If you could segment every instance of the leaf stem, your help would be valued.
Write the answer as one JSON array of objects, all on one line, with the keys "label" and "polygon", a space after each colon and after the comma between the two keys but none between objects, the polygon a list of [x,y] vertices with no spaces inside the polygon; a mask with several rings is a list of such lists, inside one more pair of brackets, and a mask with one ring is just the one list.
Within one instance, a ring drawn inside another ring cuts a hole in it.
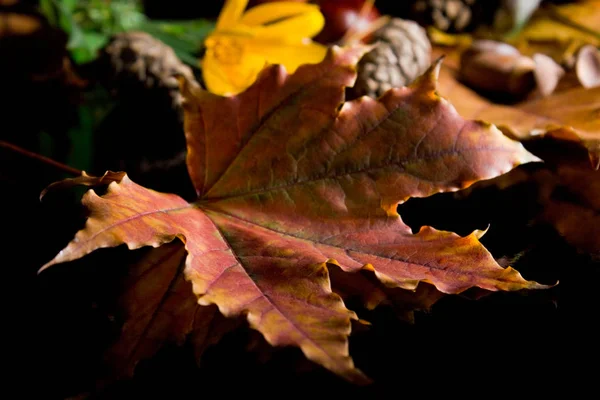
[{"label": "leaf stem", "polygon": [[76,176],[80,176],[82,173],[82,171],[39,154],[30,151],[22,148],[13,144],[0,140],[0,147],[5,148],[19,154],[23,156],[37,161],[53,167],[57,169],[72,175]]}]

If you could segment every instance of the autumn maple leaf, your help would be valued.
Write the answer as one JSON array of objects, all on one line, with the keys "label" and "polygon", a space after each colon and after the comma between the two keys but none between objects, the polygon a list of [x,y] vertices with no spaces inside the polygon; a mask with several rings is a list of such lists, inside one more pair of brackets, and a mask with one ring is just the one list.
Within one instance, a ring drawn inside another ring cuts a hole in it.
[{"label": "autumn maple leaf", "polygon": [[396,212],[397,205],[409,198],[462,189],[475,182],[501,175],[519,164],[538,160],[518,143],[507,138],[491,124],[463,120],[446,100],[438,96],[435,90],[439,62],[410,87],[393,89],[377,100],[366,97],[344,103],[344,88],[353,84],[356,74],[355,65],[366,49],[357,47],[346,49],[333,48],[322,63],[302,66],[291,76],[278,65],[267,67],[251,87],[235,97],[221,97],[203,90],[191,82],[182,82],[189,172],[199,197],[192,204],[173,194],[158,193],[135,184],[124,174],[109,174],[102,178],[81,177],[72,182],[88,184],[109,183],[106,194],[100,197],[91,189],[82,200],[91,213],[84,229],[78,232],[73,241],[43,268],[82,257],[95,249],[125,244],[131,249],[147,246],[158,247],[179,237],[188,252],[183,275],[190,282],[201,306],[215,304],[224,316],[245,314],[251,326],[261,332],[271,345],[297,345],[308,358],[353,382],[364,383],[367,379],[354,365],[348,351],[348,336],[355,313],[347,309],[340,297],[332,292],[327,264],[336,264],[348,275],[367,268],[388,286],[414,290],[420,282],[428,282],[444,293],[458,293],[475,286],[492,291],[545,287],[523,279],[516,270],[500,267],[478,240],[479,231],[464,237],[425,226],[415,235]]}]

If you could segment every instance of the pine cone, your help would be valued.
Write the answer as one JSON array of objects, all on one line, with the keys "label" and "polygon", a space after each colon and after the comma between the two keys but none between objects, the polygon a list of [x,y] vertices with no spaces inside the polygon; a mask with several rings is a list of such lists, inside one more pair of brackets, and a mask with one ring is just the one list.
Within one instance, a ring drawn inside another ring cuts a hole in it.
[{"label": "pine cone", "polygon": [[497,8],[499,2],[495,0],[481,1],[483,0],[418,0],[414,2],[411,12],[411,17],[420,23],[425,26],[433,25],[438,29],[442,31],[454,33],[471,31],[479,25],[483,23],[490,22],[494,12]]},{"label": "pine cone", "polygon": [[150,96],[161,102],[169,101],[173,108],[181,112],[182,99],[175,75],[182,75],[189,79],[194,79],[192,69],[180,61],[171,47],[168,46],[144,32],[125,32],[115,35],[109,44],[104,49],[100,59],[100,79],[112,92],[120,97],[131,97]]},{"label": "pine cone", "polygon": [[350,97],[355,97],[366,95],[373,97],[378,97],[391,88],[405,86],[409,84],[429,67],[431,60],[431,46],[426,33],[424,29],[413,21],[396,18],[392,18],[390,22],[374,33],[373,39],[378,45],[362,58],[358,66],[358,77],[355,85],[350,92]]}]

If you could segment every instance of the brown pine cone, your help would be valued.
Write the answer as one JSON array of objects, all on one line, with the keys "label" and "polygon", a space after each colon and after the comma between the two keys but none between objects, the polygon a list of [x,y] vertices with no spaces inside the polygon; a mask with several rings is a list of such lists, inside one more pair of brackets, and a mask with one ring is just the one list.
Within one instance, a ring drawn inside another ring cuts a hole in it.
[{"label": "brown pine cone", "polygon": [[498,7],[498,0],[493,0],[418,0],[414,2],[410,16],[424,26],[433,26],[442,31],[454,33],[471,31],[479,25],[490,22],[494,12]]},{"label": "brown pine cone", "polygon": [[409,84],[429,67],[431,60],[431,45],[424,29],[414,21],[392,18],[388,24],[376,31],[373,38],[377,46],[363,57],[358,66],[358,77],[355,85],[350,91],[350,96],[355,97],[366,95],[373,97],[378,97],[391,88],[405,86]]},{"label": "brown pine cone", "polygon": [[173,108],[180,110],[182,99],[175,75],[182,75],[189,79],[194,79],[192,69],[180,61],[172,48],[148,34],[143,32],[123,32],[115,35],[103,51],[100,58],[100,79],[112,92],[120,97],[129,97],[150,96],[170,102]]}]

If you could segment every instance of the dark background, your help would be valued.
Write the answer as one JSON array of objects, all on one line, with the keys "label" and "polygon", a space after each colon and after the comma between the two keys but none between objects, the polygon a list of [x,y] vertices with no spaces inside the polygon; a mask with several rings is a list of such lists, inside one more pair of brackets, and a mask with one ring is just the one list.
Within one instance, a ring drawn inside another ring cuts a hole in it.
[{"label": "dark background", "polygon": [[[462,396],[473,391],[483,396],[505,390],[512,392],[552,389],[566,379],[580,389],[592,383],[587,374],[596,370],[597,336],[595,325],[598,313],[596,287],[600,277],[599,262],[571,247],[550,227],[531,223],[538,209],[535,188],[525,184],[501,191],[496,188],[481,189],[466,197],[446,194],[411,200],[400,207],[400,213],[413,230],[424,224],[464,234],[491,226],[482,241],[496,258],[509,261],[526,279],[548,284],[560,281],[553,289],[520,293],[495,293],[474,301],[470,293],[442,298],[429,312],[416,312],[414,325],[397,319],[391,307],[381,307],[373,311],[364,310],[356,300],[347,304],[372,326],[356,328],[350,340],[350,350],[358,367],[376,382],[368,387],[355,387],[305,360],[298,349],[275,349],[266,360],[247,346],[258,336],[246,327],[227,335],[218,345],[209,349],[198,368],[191,347],[167,345],[154,358],[140,362],[134,378],[96,391],[96,379],[102,368],[101,355],[120,332],[117,306],[118,280],[126,274],[126,268],[143,250],[130,252],[123,248],[97,251],[84,259],[56,266],[38,276],[37,270],[68,243],[86,219],[78,201],[83,190],[55,191],[39,202],[39,194],[48,184],[70,176],[47,165],[0,147],[0,171],[2,222],[2,245],[6,316],[2,327],[9,337],[5,342],[8,365],[22,398],[58,399],[87,394],[94,398],[181,398],[235,395],[280,395],[392,396],[433,394]],[[189,199],[192,191],[183,165],[149,173],[134,168],[143,159],[160,162],[171,158],[184,148],[183,136],[169,135],[157,139],[156,132],[178,130],[174,115],[153,109],[151,104],[119,103],[93,131],[95,136],[81,139],[74,127],[89,124],[94,117],[76,112],[78,103],[54,86],[23,85],[15,66],[4,65],[0,78],[8,106],[3,106],[1,137],[32,151],[49,154],[60,161],[96,174],[125,165],[133,167],[132,179],[149,187],[176,192]],[[166,18],[217,15],[220,3],[170,0],[167,7],[160,1],[146,1],[146,14]],[[91,96],[101,102],[106,94],[99,90]],[[533,170],[544,166],[522,166]]]}]

